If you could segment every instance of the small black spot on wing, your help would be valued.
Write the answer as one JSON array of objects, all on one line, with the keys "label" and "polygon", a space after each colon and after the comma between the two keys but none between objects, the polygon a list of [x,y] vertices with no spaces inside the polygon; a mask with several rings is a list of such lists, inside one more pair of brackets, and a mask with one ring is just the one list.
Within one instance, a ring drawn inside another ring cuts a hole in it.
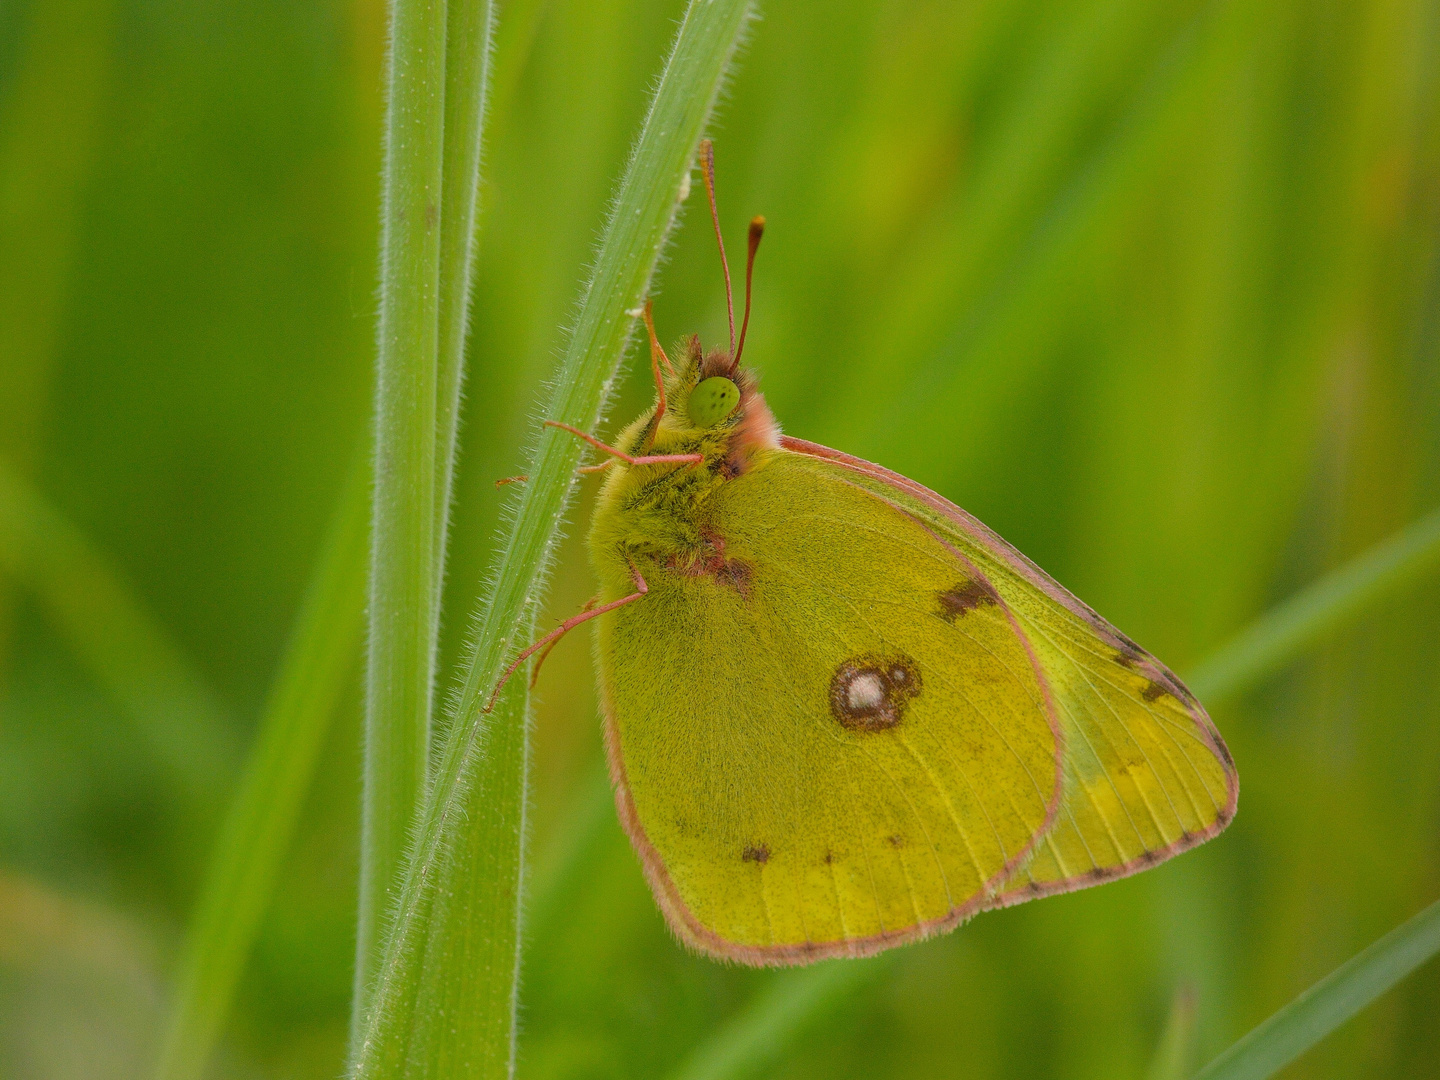
[{"label": "small black spot on wing", "polygon": [[1125,634],[1111,628],[1111,633],[1121,656],[1134,663],[1146,658],[1149,654]]},{"label": "small black spot on wing", "polygon": [[771,854],[767,844],[763,843],[746,845],[741,854],[742,862],[753,862],[763,865],[769,861]]}]

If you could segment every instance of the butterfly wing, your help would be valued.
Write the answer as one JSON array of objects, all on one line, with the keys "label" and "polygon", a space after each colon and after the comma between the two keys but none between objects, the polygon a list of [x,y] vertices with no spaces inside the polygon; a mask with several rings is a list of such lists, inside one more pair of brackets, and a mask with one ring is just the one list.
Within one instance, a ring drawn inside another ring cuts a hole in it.
[{"label": "butterfly wing", "polygon": [[1134,873],[1213,837],[1229,823],[1236,809],[1239,782],[1231,755],[1201,705],[1173,674],[969,514],[916,483],[873,464],[801,440],[785,439],[782,445],[919,519],[940,534],[991,580],[1039,657],[1064,730],[1064,800],[1058,819],[1038,845],[1033,857],[985,905],[1004,906],[1039,896],[1074,890]]},{"label": "butterfly wing", "polygon": [[942,530],[803,454],[778,450],[715,491],[701,549],[682,557],[608,545],[601,524],[591,543],[608,601],[625,590],[631,564],[649,583],[644,599],[600,617],[597,641],[609,758],[620,811],[662,909],[679,937],[706,952],[752,964],[802,963],[828,956],[865,954],[954,925],[987,904],[1029,859],[1059,811],[1062,790],[1060,725],[1043,663],[1000,591]]}]

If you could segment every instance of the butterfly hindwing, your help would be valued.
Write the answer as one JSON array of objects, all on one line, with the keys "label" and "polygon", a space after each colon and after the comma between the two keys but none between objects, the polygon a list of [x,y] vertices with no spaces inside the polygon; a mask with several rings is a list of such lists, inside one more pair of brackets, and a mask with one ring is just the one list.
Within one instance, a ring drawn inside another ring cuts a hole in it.
[{"label": "butterfly hindwing", "polygon": [[901,512],[917,516],[946,538],[985,574],[1006,602],[1040,660],[1065,732],[1064,802],[1055,823],[1037,847],[1033,857],[987,904],[999,906],[1107,881],[1149,867],[1220,832],[1235,813],[1238,780],[1229,752],[1202,707],[1175,676],[974,518],[916,483],[873,465],[812,444],[787,439],[784,446],[815,461],[818,468],[862,486]]},{"label": "butterfly hindwing", "polygon": [[716,490],[704,536],[687,556],[596,555],[608,595],[626,588],[630,559],[649,584],[645,599],[601,617],[597,642],[607,718],[607,742],[621,813],[659,900],[677,934],[706,951],[754,963],[796,963],[833,955],[860,955],[952,925],[988,904],[1031,859],[1061,809],[1062,728],[1044,664],[1001,589],[935,525],[875,495],[803,454],[779,450]]}]

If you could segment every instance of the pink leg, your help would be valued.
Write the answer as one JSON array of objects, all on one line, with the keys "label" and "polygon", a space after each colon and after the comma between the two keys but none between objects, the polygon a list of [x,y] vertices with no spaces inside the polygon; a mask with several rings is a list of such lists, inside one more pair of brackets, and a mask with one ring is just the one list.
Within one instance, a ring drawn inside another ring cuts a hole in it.
[{"label": "pink leg", "polygon": [[[560,640],[560,636],[555,636],[538,655],[532,670],[529,686],[533,688],[536,684],[543,664]],[[598,595],[589,599],[583,606],[581,610],[582,615],[592,611],[600,601]]]},{"label": "pink leg", "polygon": [[487,714],[492,710],[502,688],[519,666],[537,651],[551,644],[575,627],[598,616],[640,599],[648,593],[648,585],[637,569],[632,564],[631,569],[637,591],[616,601],[584,611],[568,619],[553,631],[523,650],[504,672],[496,686],[484,710]]},{"label": "pink leg", "polygon": [[586,433],[572,426],[560,422],[547,420],[545,424],[568,432],[582,439],[602,451],[632,466],[637,465],[673,463],[698,464],[703,461],[703,455],[698,453],[671,455],[632,456],[605,444]]}]

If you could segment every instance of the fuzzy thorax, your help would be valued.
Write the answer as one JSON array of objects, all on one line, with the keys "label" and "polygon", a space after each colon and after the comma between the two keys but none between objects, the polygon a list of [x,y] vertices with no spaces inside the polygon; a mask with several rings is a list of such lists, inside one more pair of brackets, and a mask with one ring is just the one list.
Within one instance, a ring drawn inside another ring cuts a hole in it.
[{"label": "fuzzy thorax", "polygon": [[[699,464],[662,464],[631,466],[617,460],[608,469],[593,521],[590,544],[596,556],[618,574],[629,554],[663,556],[695,550],[703,545],[709,499],[725,484],[760,464],[765,456],[780,449],[780,431],[749,370],[733,366],[728,353],[718,349],[705,356],[697,336],[690,337],[675,351],[681,359],[675,370],[664,375],[665,409],[658,419],[660,401],[625,428],[616,441],[616,448],[632,456],[702,454]],[[730,378],[740,390],[739,404],[725,419],[705,429],[690,420],[689,397],[702,380],[716,376]]]}]

